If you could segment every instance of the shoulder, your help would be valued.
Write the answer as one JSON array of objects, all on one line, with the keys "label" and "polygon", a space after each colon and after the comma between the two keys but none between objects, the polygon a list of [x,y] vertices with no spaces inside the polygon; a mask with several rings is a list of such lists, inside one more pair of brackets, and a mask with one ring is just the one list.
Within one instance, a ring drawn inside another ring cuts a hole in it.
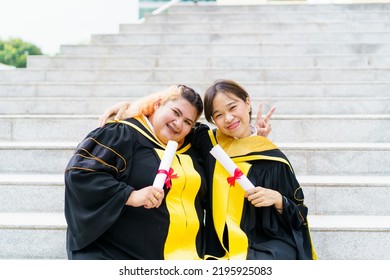
[{"label": "shoulder", "polygon": [[189,136],[191,143],[196,146],[194,147],[201,148],[205,146],[207,146],[206,147],[211,145],[211,139],[213,132],[209,126],[205,124],[199,123],[194,127],[194,128],[192,132]]},{"label": "shoulder", "polygon": [[102,127],[97,128],[89,133],[85,138],[79,145],[80,146],[86,145],[88,143],[93,143],[101,145],[105,145],[109,147],[121,146],[124,143],[128,143],[129,140],[133,142],[136,136],[135,130],[125,124],[117,122],[111,122]]}]

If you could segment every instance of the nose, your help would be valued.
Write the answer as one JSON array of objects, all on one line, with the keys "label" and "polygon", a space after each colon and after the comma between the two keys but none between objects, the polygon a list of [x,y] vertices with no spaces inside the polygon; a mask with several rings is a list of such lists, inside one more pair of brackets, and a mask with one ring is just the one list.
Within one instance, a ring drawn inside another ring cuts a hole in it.
[{"label": "nose", "polygon": [[174,124],[176,128],[176,129],[180,130],[181,129],[183,125],[183,121],[182,118],[177,118],[174,120]]},{"label": "nose", "polygon": [[225,116],[225,122],[231,122],[234,118],[234,116],[232,114],[228,113],[226,113]]}]

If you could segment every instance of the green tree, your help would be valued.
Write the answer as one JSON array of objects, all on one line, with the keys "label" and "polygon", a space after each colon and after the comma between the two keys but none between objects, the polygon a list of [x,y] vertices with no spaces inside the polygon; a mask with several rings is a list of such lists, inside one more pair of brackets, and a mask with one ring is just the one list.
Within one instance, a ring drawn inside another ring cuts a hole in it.
[{"label": "green tree", "polygon": [[0,63],[14,66],[20,68],[26,67],[26,61],[28,55],[43,55],[40,49],[32,43],[26,42],[20,39],[15,38],[4,41],[0,40]]}]

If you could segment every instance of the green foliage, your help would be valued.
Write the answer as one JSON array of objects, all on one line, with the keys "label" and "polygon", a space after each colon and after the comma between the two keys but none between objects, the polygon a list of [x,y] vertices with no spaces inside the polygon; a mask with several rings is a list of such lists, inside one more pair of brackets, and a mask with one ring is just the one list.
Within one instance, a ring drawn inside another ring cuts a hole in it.
[{"label": "green foliage", "polygon": [[11,39],[7,41],[0,40],[0,63],[14,66],[20,68],[26,67],[26,61],[28,55],[41,55],[42,53],[40,49],[32,43],[26,42],[20,39]]}]

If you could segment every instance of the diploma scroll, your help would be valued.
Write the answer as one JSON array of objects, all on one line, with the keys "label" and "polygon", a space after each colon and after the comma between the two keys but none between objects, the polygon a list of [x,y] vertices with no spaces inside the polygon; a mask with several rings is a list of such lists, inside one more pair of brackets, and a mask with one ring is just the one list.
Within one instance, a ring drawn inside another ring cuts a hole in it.
[{"label": "diploma scroll", "polygon": [[237,181],[245,191],[255,187],[243,173],[242,175],[242,173],[237,166],[233,161],[220,146],[218,144],[212,148],[210,152],[217,160],[228,172],[232,177],[228,178],[228,181],[230,184],[229,179],[233,178],[233,181],[237,180]]},{"label": "diploma scroll", "polygon": [[[168,142],[162,158],[161,161],[158,171],[159,171],[156,176],[154,180],[153,185],[155,187],[163,188],[166,180],[169,173],[172,162],[178,146],[178,143],[174,141],[170,140]],[[159,172],[162,171],[164,172]]]}]

